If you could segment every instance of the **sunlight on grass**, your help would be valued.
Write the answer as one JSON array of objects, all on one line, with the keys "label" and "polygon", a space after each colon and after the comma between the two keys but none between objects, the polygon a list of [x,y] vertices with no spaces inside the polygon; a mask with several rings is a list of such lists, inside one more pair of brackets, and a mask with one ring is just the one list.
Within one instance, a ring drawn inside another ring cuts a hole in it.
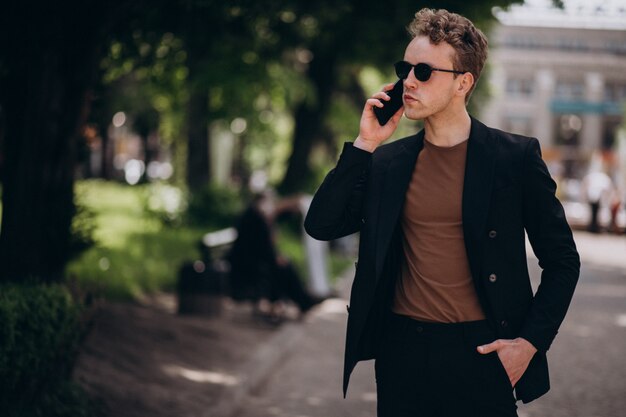
[{"label": "sunlight on grass", "polygon": [[132,299],[146,292],[174,290],[178,269],[183,262],[198,259],[197,243],[207,230],[185,226],[175,227],[165,227],[157,220],[147,215],[144,209],[146,191],[144,186],[129,186],[105,181],[82,181],[77,184],[77,192],[82,202],[95,212],[97,226],[95,234],[97,244],[68,265],[67,273],[89,290],[113,299]]},{"label": "sunlight on grass", "polygon": [[[73,277],[87,290],[110,299],[129,300],[154,291],[174,291],[179,268],[183,262],[200,259],[198,245],[202,235],[212,230],[202,227],[180,226],[167,226],[148,214],[145,208],[148,192],[146,186],[131,186],[98,180],[85,180],[77,183],[76,191],[80,201],[95,213],[96,229],[95,234],[96,246],[88,250],[67,266],[67,275]],[[277,238],[280,253],[292,261],[302,277],[306,277],[306,260],[300,235],[288,228],[280,226],[278,231]],[[335,277],[349,265],[351,260],[330,254],[330,276]]]}]

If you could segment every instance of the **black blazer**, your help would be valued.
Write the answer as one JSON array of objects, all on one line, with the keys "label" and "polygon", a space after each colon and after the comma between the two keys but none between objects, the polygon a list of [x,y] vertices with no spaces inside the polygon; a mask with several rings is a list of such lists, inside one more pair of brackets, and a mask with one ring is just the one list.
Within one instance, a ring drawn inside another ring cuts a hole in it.
[{"label": "black blazer", "polygon": [[[468,146],[462,201],[462,215],[465,244],[473,279],[482,308],[498,337],[510,339],[522,336],[539,349],[525,373],[516,386],[516,397],[526,403],[549,391],[549,381],[546,354],[568,309],[579,276],[580,260],[562,206],[555,196],[556,187],[542,159],[538,140],[489,128],[473,118]],[[346,341],[343,390],[345,396],[351,372],[358,361],[376,358],[377,342],[385,312],[389,309],[400,257],[402,253],[399,220],[409,182],[419,153],[423,147],[424,132],[379,147],[372,154],[346,143],[336,167],[328,174],[315,195],[305,221],[305,229],[313,238],[330,241],[360,231],[359,258],[351,293]],[[533,295],[528,272],[525,245],[525,230],[542,269],[541,285]]]}]

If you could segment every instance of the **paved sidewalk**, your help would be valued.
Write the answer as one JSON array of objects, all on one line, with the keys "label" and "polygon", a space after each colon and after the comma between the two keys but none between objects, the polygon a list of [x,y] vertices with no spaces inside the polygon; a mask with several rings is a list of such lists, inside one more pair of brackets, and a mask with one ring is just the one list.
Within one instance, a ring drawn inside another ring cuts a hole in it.
[{"label": "paved sidewalk", "polygon": [[[345,310],[353,271],[347,271],[340,293],[344,299],[328,300],[319,307],[300,328],[301,334],[291,351],[267,381],[250,395],[242,405],[237,417],[363,417],[376,415],[376,397],[373,361],[361,362],[353,374],[347,399],[343,399],[341,393],[341,383],[345,329],[347,317]],[[626,283],[626,236],[595,235],[584,232],[575,232],[575,238],[584,267],[599,271],[610,267],[615,275],[622,275]],[[529,405],[520,404],[519,417],[544,416],[545,402]],[[554,354],[564,358],[568,357],[568,334],[572,332],[570,327],[574,326],[576,331],[580,330],[570,322],[564,325],[563,343],[557,343]],[[532,254],[532,249],[528,249],[529,263],[535,287],[540,271]],[[559,363],[555,378],[568,369]],[[552,394],[552,404],[560,394],[556,389]],[[550,410],[548,405],[548,415],[554,415],[554,410]],[[579,334],[575,334],[574,341],[578,343]],[[580,378],[585,381],[588,376],[583,374]],[[560,380],[563,390],[567,386]],[[586,285],[582,285],[580,290],[586,289]]]},{"label": "paved sidewalk", "polygon": [[[143,305],[109,303],[102,305],[95,317],[94,327],[83,347],[75,372],[75,378],[107,404],[110,416],[121,417],[234,417],[292,417],[375,416],[376,398],[372,361],[360,363],[353,375],[347,400],[341,396],[342,360],[347,316],[345,308],[354,270],[348,270],[340,281],[339,298],[328,300],[312,310],[303,321],[292,320],[278,327],[254,318],[248,306],[230,304],[219,318],[188,317],[175,314],[175,297],[164,294],[146,300]],[[574,232],[583,263],[583,268],[593,266],[594,270],[611,269],[618,280],[602,287],[589,287],[587,293],[596,294],[610,288],[614,297],[622,275],[626,281],[626,236],[595,235],[584,232]],[[539,274],[535,266],[532,274]],[[530,258],[529,265],[537,264]]]},{"label": "paved sidewalk", "polygon": [[623,268],[626,275],[626,234],[619,235],[605,234],[594,234],[583,231],[574,231],[574,238],[583,263],[589,263],[608,267]]},{"label": "paved sidewalk", "polygon": [[[347,315],[345,298],[324,301],[301,327],[301,335],[291,351],[272,375],[270,379],[246,399],[236,417],[363,417],[376,415],[376,390],[374,381],[372,361],[360,363],[353,373],[347,399],[342,398],[342,375],[343,353]],[[347,299],[350,280],[345,278],[341,294]],[[350,277],[354,270],[346,272],[346,277]]]}]

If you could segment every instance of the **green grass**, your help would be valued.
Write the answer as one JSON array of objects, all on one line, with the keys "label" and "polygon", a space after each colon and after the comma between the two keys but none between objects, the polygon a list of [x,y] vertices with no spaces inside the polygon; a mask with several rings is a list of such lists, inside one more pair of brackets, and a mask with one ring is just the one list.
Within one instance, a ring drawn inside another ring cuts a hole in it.
[{"label": "green grass", "polygon": [[165,226],[144,210],[144,203],[147,190],[144,186],[129,186],[105,181],[82,181],[77,184],[77,194],[82,202],[96,214],[96,224],[95,239],[97,244],[68,265],[67,274],[73,277],[86,289],[112,299],[132,299],[144,293],[160,290],[174,290],[179,266],[183,261],[198,259],[197,242],[207,230],[187,226],[173,227]]},{"label": "green grass", "polygon": [[[95,213],[95,234],[96,246],[88,250],[68,265],[67,274],[78,282],[82,288],[110,299],[129,300],[154,291],[174,291],[179,267],[183,262],[201,258],[197,244],[203,234],[211,230],[204,227],[176,226],[165,226],[144,209],[148,191],[146,186],[132,186],[97,180],[88,180],[77,183],[76,190],[79,201]],[[306,262],[300,236],[286,227],[280,227],[278,233],[278,251],[293,262],[303,277],[306,276]],[[351,260],[331,254],[329,265],[331,277],[335,277],[350,264]]]}]

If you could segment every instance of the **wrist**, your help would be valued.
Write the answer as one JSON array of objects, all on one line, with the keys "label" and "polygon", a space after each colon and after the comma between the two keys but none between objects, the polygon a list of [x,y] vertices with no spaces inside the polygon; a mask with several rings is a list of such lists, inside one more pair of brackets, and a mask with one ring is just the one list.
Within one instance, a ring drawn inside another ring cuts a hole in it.
[{"label": "wrist", "polygon": [[534,355],[538,350],[534,345],[524,338],[520,337],[519,336],[519,340],[523,345],[526,350],[530,352]]},{"label": "wrist", "polygon": [[363,138],[359,135],[353,143],[353,146],[363,150],[371,153],[376,149],[377,145],[377,144],[373,142]]}]

